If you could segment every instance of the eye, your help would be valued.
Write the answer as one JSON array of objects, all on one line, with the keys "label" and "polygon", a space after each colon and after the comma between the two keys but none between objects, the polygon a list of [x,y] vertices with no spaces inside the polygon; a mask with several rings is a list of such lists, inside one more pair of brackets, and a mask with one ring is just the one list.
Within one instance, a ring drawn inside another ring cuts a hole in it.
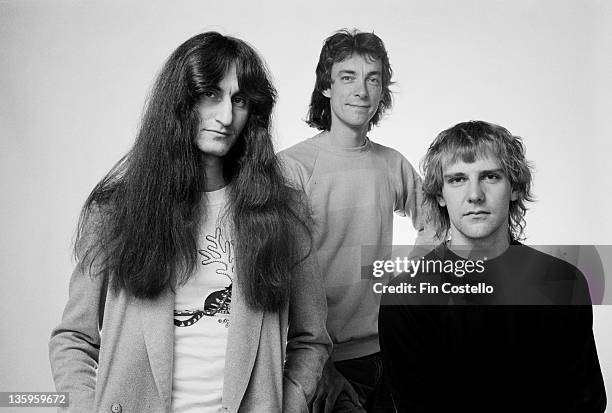
[{"label": "eye", "polygon": [[450,177],[447,179],[447,183],[450,185],[456,186],[461,184],[465,182],[466,180],[466,178],[462,176],[453,176],[455,177]]},{"label": "eye", "polygon": [[237,95],[232,97],[232,103],[236,106],[240,108],[244,108],[248,106],[248,101],[244,96],[240,95]]},{"label": "eye", "polygon": [[368,82],[373,85],[376,86],[380,85],[380,79],[375,77],[373,77],[368,79]]},{"label": "eye", "polygon": [[340,77],[341,80],[345,82],[349,82],[353,80],[355,78],[352,76],[348,75],[344,75]]},{"label": "eye", "polygon": [[218,97],[218,93],[216,90],[210,89],[205,89],[202,94],[204,98],[209,99],[217,99]]},{"label": "eye", "polygon": [[496,182],[500,180],[501,178],[501,176],[499,174],[495,173],[489,173],[483,176],[484,181],[489,182]]}]

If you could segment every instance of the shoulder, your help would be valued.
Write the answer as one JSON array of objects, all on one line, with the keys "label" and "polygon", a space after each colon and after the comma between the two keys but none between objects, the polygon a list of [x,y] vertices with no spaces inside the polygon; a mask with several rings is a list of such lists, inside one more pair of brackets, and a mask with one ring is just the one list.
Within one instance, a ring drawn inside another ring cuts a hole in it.
[{"label": "shoulder", "polygon": [[381,159],[387,166],[392,175],[413,176],[419,176],[415,168],[405,156],[397,150],[373,141],[370,141],[371,145],[371,154],[376,157]]},{"label": "shoulder", "polygon": [[401,273],[391,279],[388,283],[382,299],[383,305],[412,305],[433,304],[438,303],[437,299],[430,302],[426,297],[419,297],[419,295],[405,291],[408,285],[413,285],[416,289],[423,280],[433,284],[439,283],[440,274],[434,273],[426,273],[427,279],[422,278],[424,274],[421,268],[414,268],[414,264],[422,265],[423,262],[436,261],[440,261],[444,259],[445,244],[441,244],[422,258],[412,258],[413,266],[406,272]]},{"label": "shoulder", "polygon": [[384,155],[395,158],[404,158],[402,154],[400,152],[393,148],[384,145],[379,143],[372,140],[370,140],[371,145],[372,149],[372,152]]},{"label": "shoulder", "polygon": [[312,175],[319,155],[320,149],[315,143],[313,138],[309,138],[278,153],[279,162],[283,171],[292,183],[304,188]]},{"label": "shoulder", "polygon": [[405,163],[410,164],[410,162],[406,159],[404,155],[397,150],[393,148],[386,146],[374,141],[370,140],[371,146],[371,151],[374,155],[385,157],[389,161],[401,163]]},{"label": "shoulder", "polygon": [[292,184],[304,189],[311,178],[313,174],[321,153],[321,147],[318,141],[319,135],[305,140],[278,153],[279,162],[284,173],[288,178]]},{"label": "shoulder", "polygon": [[309,165],[313,164],[320,150],[315,141],[316,136],[302,141],[290,147],[279,152],[278,155],[282,162],[289,164],[293,163],[305,165]]},{"label": "shoulder", "polygon": [[[438,245],[425,255],[421,257],[416,257],[412,258],[412,262],[415,263],[442,261],[448,258],[448,249],[444,243],[437,244]],[[398,285],[411,279],[423,275],[423,271],[422,267],[415,269],[417,270],[412,269],[408,272],[399,274],[398,276],[394,277],[392,281],[396,283],[395,285]],[[431,274],[435,274],[432,271]]]},{"label": "shoulder", "polygon": [[563,279],[575,279],[584,278],[584,276],[580,270],[573,265],[552,255],[546,253],[526,245],[520,244],[510,246],[515,250],[513,253],[514,259],[518,259],[530,265],[531,268],[535,268],[544,271],[550,276],[552,276],[560,280]]},{"label": "shoulder", "polygon": [[513,245],[512,259],[516,262],[520,262],[528,275],[535,278],[540,286],[547,292],[551,299],[556,304],[591,304],[588,283],[582,271],[575,266],[561,259],[528,246],[524,245]]}]

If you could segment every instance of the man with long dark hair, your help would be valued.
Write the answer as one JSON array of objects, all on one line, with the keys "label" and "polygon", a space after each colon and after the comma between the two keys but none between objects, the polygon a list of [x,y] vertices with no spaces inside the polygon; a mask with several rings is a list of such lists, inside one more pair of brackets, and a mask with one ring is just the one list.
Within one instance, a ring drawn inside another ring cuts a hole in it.
[{"label": "man with long dark hair", "polygon": [[379,324],[381,349],[396,408],[400,413],[464,411],[475,412],[603,412],[607,402],[592,330],[592,311],[588,285],[583,274],[570,264],[520,243],[525,226],[526,203],[533,199],[531,191],[532,175],[521,139],[500,126],[481,121],[471,121],[458,124],[440,133],[429,148],[423,162],[425,200],[430,206],[438,233],[446,241],[422,259],[412,273],[401,274],[390,282],[381,304]]},{"label": "man with long dark hair", "polygon": [[[399,152],[371,141],[366,134],[392,105],[391,93],[392,71],[382,39],[372,33],[342,30],[326,39],[320,54],[307,123],[323,132],[282,152],[288,172],[297,186],[305,190],[313,210],[315,221],[315,243],[324,278],[329,310],[327,327],[334,343],[332,358],[326,365],[313,407],[313,411],[364,411],[392,411],[390,396],[382,380],[382,363],[379,352],[377,320],[378,316],[378,302],[372,291],[371,280],[361,278],[361,262],[371,262],[383,258],[391,246],[393,229],[393,212],[410,216],[422,242],[424,238],[421,208],[420,177],[409,162]],[[362,258],[362,245],[371,245],[365,252]]]},{"label": "man with long dark hair", "polygon": [[71,279],[69,299],[60,325],[53,331],[50,343],[50,357],[56,388],[70,393],[70,411],[190,412],[227,411],[306,411],[331,347],[325,328],[326,306],[309,230],[309,220],[297,191],[287,186],[276,159],[270,136],[271,115],[276,95],[262,60],[249,45],[238,39],[212,32],[193,36],[171,53],[153,88],[134,147],[93,190],[82,209],[74,251],[79,261]]}]

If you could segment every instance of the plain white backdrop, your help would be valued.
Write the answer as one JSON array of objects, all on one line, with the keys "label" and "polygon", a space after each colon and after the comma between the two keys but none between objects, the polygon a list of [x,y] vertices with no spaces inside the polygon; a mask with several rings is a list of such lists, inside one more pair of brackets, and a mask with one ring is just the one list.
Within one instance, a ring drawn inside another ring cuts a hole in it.
[{"label": "plain white backdrop", "polygon": [[[46,346],[51,328],[58,323],[68,294],[68,281],[73,265],[71,247],[79,211],[90,190],[132,144],[149,88],[167,56],[187,38],[202,31],[215,30],[247,40],[265,57],[280,95],[275,112],[274,136],[278,151],[316,133],[303,122],[314,83],[314,71],[323,39],[339,28],[354,28],[377,33],[386,43],[394,73],[394,108],[369,137],[402,152],[416,167],[435,134],[460,121],[480,119],[500,124],[524,139],[528,157],[536,166],[534,190],[537,198],[527,215],[528,244],[612,244],[612,221],[608,216],[612,199],[610,119],[612,95],[612,3],[602,0],[491,1],[485,0],[435,1],[267,1],[184,1],[180,2],[6,1],[0,1],[0,273],[0,391],[53,391]],[[595,307],[595,335],[608,390],[612,389],[612,307]],[[408,220],[398,219],[395,224],[395,244],[410,243],[415,238]]]}]

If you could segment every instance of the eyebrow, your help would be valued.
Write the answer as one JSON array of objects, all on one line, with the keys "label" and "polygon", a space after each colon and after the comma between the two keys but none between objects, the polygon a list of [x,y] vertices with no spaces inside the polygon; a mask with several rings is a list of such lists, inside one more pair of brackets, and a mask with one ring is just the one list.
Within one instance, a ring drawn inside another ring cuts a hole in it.
[{"label": "eyebrow", "polygon": [[[218,85],[213,85],[203,88],[206,90],[210,90],[218,92],[223,92],[224,90],[217,84]],[[246,97],[245,93],[242,89],[238,89],[231,94],[232,97],[238,95],[242,95]]]},{"label": "eyebrow", "polygon": [[443,174],[443,178],[445,179],[460,176],[465,176],[466,174],[462,172],[456,172],[458,173],[447,174]]},{"label": "eyebrow", "polygon": [[338,70],[338,75],[346,74],[355,75],[356,73],[355,71],[351,70],[340,70],[339,72]]},{"label": "eyebrow", "polygon": [[[352,75],[356,75],[357,72],[353,70],[344,69],[338,71],[338,75],[348,74]],[[366,74],[366,77],[369,77],[373,75],[381,75],[381,72],[379,71],[371,71]]]},{"label": "eyebrow", "polygon": [[494,173],[505,175],[505,173],[503,169],[501,168],[496,168],[498,169],[485,170],[480,172],[481,175],[485,174]]},{"label": "eyebrow", "polygon": [[[502,168],[496,168],[498,169],[484,170],[479,172],[479,175],[484,175],[492,173],[496,173],[504,175],[506,174]],[[443,174],[443,178],[447,178],[459,176],[463,176],[468,175],[464,172],[457,172],[455,173],[447,174]]]}]

